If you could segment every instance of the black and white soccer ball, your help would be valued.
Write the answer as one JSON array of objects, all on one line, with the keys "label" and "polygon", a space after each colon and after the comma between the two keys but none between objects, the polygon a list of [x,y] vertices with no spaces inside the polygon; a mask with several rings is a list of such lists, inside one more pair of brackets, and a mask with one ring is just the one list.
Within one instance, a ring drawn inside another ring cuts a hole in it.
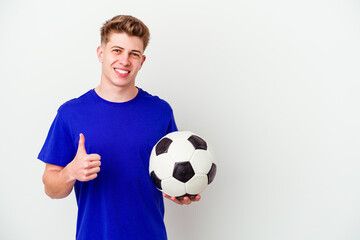
[{"label": "black and white soccer ball", "polygon": [[158,189],[170,196],[173,196],[182,199],[186,196],[193,198],[207,187],[215,178],[217,168],[217,164],[212,151],[208,144],[204,139],[193,133],[188,131],[177,131],[168,134],[157,142],[157,144],[153,147],[150,158],[149,169],[150,175],[153,182]]}]

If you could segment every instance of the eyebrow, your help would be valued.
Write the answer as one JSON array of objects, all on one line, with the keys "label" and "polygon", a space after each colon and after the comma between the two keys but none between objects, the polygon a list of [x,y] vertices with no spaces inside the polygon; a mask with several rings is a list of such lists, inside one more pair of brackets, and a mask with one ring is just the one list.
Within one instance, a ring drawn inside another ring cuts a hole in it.
[{"label": "eyebrow", "polygon": [[[111,49],[118,48],[122,50],[126,50],[122,47],[118,46],[112,46]],[[137,52],[141,54],[142,54],[142,52],[138,50],[131,50],[131,52]]]}]

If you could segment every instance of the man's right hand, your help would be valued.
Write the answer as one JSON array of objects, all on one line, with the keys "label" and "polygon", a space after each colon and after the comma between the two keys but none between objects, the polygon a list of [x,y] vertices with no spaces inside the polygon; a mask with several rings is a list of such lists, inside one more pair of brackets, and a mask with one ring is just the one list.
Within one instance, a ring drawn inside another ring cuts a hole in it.
[{"label": "man's right hand", "polygon": [[101,159],[100,155],[96,154],[87,154],[85,147],[85,138],[84,136],[81,132],[80,135],[77,152],[75,157],[72,162],[69,163],[67,167],[70,175],[74,180],[85,181],[89,181],[96,178],[97,174],[100,170],[101,161],[99,160]]}]

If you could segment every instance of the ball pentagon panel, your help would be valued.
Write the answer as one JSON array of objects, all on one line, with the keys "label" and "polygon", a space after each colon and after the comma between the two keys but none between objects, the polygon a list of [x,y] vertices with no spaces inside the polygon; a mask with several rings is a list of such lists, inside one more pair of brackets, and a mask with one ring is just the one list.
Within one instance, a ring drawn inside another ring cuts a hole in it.
[{"label": "ball pentagon panel", "polygon": [[195,174],[190,162],[186,161],[184,162],[176,162],[173,171],[173,177],[181,182],[185,183],[192,178]]},{"label": "ball pentagon panel", "polygon": [[155,153],[157,156],[168,152],[168,148],[169,148],[172,142],[172,140],[166,137],[162,138],[156,145],[155,149]]},{"label": "ball pentagon panel", "polygon": [[152,181],[156,187],[157,188],[160,190],[162,190],[161,181],[161,180],[156,174],[154,171],[151,171],[150,176]]},{"label": "ball pentagon panel", "polygon": [[207,150],[207,144],[205,140],[200,137],[196,135],[191,135],[188,139],[189,143],[190,141],[196,150],[197,149]]},{"label": "ball pentagon panel", "polygon": [[208,175],[208,184],[211,184],[215,177],[217,168],[216,164],[213,163],[209,172],[207,175]]}]

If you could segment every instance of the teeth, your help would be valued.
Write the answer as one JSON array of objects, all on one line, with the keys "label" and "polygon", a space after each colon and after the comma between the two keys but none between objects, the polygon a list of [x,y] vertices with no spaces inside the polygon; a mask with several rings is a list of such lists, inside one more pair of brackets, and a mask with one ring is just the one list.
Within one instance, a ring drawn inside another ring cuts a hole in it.
[{"label": "teeth", "polygon": [[122,74],[126,74],[130,72],[128,71],[127,71],[119,69],[115,69],[118,73]]}]

